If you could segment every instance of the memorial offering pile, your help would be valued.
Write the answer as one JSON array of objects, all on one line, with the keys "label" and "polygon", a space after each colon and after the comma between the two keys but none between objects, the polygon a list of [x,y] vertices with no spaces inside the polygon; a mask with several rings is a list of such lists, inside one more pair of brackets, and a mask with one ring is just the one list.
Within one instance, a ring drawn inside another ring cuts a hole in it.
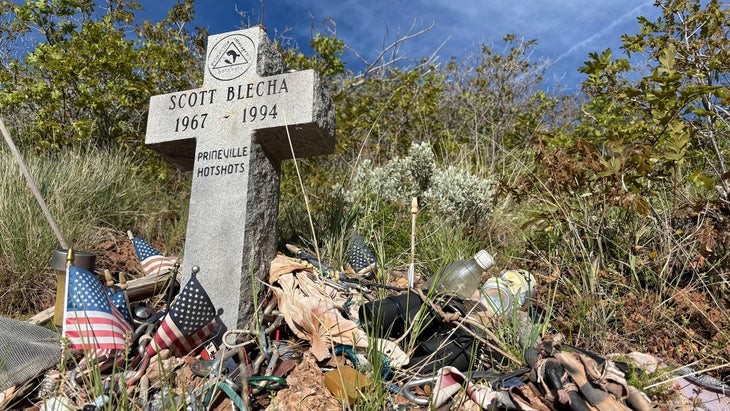
[{"label": "memorial offering pile", "polygon": [[[221,325],[218,312],[198,279],[206,274],[205,268],[194,267],[187,283],[178,284],[180,262],[159,252],[139,237],[122,240],[101,259],[102,263],[117,262],[99,274],[72,265],[67,268],[66,303],[60,333],[31,322],[48,323],[50,317],[39,315],[29,322],[4,319],[0,339],[4,346],[0,401],[4,409],[100,410],[104,409],[179,410],[393,409],[404,410],[451,409],[558,410],[728,410],[730,405],[726,384],[685,367],[672,368],[654,356],[633,352],[600,357],[587,347],[570,347],[550,326],[538,297],[509,313],[497,314],[477,300],[445,294],[431,295],[418,272],[410,279],[407,270],[381,273],[374,255],[362,237],[355,231],[347,248],[347,264],[337,269],[291,244],[271,262],[264,300],[257,302],[256,313],[246,328],[225,330]],[[515,330],[522,350],[519,354],[505,342],[504,330]],[[127,281],[114,267],[134,267],[140,276]],[[121,256],[137,255],[137,261],[121,261]]]}]

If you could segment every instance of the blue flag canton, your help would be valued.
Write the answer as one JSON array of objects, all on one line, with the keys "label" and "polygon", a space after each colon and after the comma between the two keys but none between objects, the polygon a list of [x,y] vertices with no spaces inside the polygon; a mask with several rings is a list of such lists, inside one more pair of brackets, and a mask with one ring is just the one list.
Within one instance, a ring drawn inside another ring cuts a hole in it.
[{"label": "blue flag canton", "polygon": [[152,256],[161,255],[161,253],[150,245],[144,240],[136,237],[132,239],[132,241],[136,253],[140,262]]},{"label": "blue flag canton", "polygon": [[113,305],[102,282],[92,273],[79,267],[71,266],[67,272],[67,293],[62,335],[69,340],[68,348],[72,350],[95,350],[97,355],[102,350],[124,351],[128,343],[128,338],[132,331],[131,325],[127,322]]},{"label": "blue flag canton", "polygon": [[107,292],[113,304],[128,323],[133,324],[133,320],[130,312],[128,306],[127,301],[125,297],[125,290],[119,290],[113,293],[111,289],[107,288]]},{"label": "blue flag canton", "polygon": [[346,255],[347,261],[350,266],[356,273],[361,271],[377,262],[377,260],[370,249],[365,243],[359,232],[355,231],[346,251]]},{"label": "blue flag canton", "polygon": [[212,302],[200,283],[194,275],[191,278],[172,304],[169,314],[170,318],[177,326],[185,336],[187,336],[197,332],[215,319],[216,311]]},{"label": "blue flag canton", "polygon": [[79,267],[71,266],[69,269],[67,307],[68,312],[98,311],[111,314],[111,309],[103,285],[99,279],[92,273]]}]

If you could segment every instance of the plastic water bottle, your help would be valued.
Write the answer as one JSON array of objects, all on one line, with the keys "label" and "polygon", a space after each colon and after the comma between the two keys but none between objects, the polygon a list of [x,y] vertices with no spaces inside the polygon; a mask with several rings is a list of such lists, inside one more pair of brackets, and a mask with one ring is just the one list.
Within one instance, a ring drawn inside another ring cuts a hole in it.
[{"label": "plastic water bottle", "polygon": [[466,260],[457,260],[445,266],[435,278],[437,282],[434,286],[434,290],[438,293],[456,294],[464,298],[469,299],[480,286],[483,273],[494,264],[493,257],[485,250],[480,250],[472,259]]},{"label": "plastic water bottle", "polygon": [[489,278],[482,287],[480,302],[499,314],[510,313],[514,308],[523,309],[535,292],[536,286],[536,281],[529,271],[521,269],[515,270],[507,270],[498,277]]}]

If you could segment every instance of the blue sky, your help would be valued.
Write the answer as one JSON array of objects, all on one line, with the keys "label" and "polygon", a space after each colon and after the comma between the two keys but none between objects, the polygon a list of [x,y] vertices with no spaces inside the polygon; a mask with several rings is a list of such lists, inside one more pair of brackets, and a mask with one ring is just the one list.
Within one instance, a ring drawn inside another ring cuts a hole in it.
[{"label": "blue sky", "polygon": [[[416,31],[433,24],[433,29],[403,46],[400,54],[416,58],[432,54],[445,42],[439,53],[440,61],[447,62],[452,56],[461,57],[478,52],[480,43],[485,42],[500,51],[502,47],[501,40],[506,33],[513,33],[526,39],[536,39],[539,44],[532,57],[546,59],[552,63],[546,79],[552,84],[556,79],[567,89],[576,89],[583,77],[577,70],[591,51],[600,51],[609,47],[618,53],[621,34],[638,32],[636,17],[642,15],[654,20],[660,14],[653,1],[625,0],[425,0],[269,0],[264,3],[263,23],[271,36],[285,31],[299,43],[305,53],[309,51],[307,43],[316,28],[321,28],[324,20],[330,18],[335,22],[337,36],[366,59],[371,60],[387,44],[413,27]],[[261,2],[234,0],[197,0],[195,26],[206,27],[211,34],[235,30],[244,27],[244,20],[235,10],[243,11],[251,24],[258,24],[261,18]],[[146,10],[142,17],[152,20],[159,19],[164,11],[174,4],[174,0],[141,0]],[[356,71],[361,67],[353,54],[344,55],[349,68]]]}]

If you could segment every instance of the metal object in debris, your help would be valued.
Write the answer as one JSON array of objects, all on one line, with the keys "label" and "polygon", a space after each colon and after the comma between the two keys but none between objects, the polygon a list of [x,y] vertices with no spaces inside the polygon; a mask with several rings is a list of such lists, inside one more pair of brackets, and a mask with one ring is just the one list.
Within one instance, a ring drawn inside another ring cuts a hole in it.
[{"label": "metal object in debris", "polygon": [[143,302],[138,302],[133,305],[132,310],[132,317],[136,324],[141,324],[150,320],[157,312],[155,308]]},{"label": "metal object in debris", "polygon": [[295,246],[290,244],[285,244],[286,248],[298,258],[309,263],[324,274],[336,274],[336,270],[328,264],[322,262],[316,257],[312,255],[307,253],[299,248]]},{"label": "metal object in debris", "polygon": [[480,301],[487,307],[496,313],[500,314],[507,313],[512,311],[514,297],[508,287],[495,278],[490,278],[484,285],[482,288]]},{"label": "metal object in debris", "polygon": [[145,357],[146,353],[146,349],[149,344],[153,339],[153,336],[157,328],[154,323],[146,322],[139,325],[133,334],[132,341],[137,343],[137,348],[138,354],[140,358]]},{"label": "metal object in debris", "polygon": [[504,271],[499,277],[493,277],[487,280],[483,286],[481,292],[482,296],[480,300],[483,304],[492,309],[497,313],[501,314],[510,312],[514,309],[521,309],[528,303],[530,298],[534,295],[536,288],[536,281],[529,271],[521,269]]},{"label": "metal object in debris", "polygon": [[428,398],[421,397],[416,395],[413,391],[414,388],[419,387],[425,385],[434,385],[439,376],[432,376],[420,378],[414,378],[410,381],[403,385],[401,392],[402,395],[412,402],[419,405],[428,405],[430,401]]}]

